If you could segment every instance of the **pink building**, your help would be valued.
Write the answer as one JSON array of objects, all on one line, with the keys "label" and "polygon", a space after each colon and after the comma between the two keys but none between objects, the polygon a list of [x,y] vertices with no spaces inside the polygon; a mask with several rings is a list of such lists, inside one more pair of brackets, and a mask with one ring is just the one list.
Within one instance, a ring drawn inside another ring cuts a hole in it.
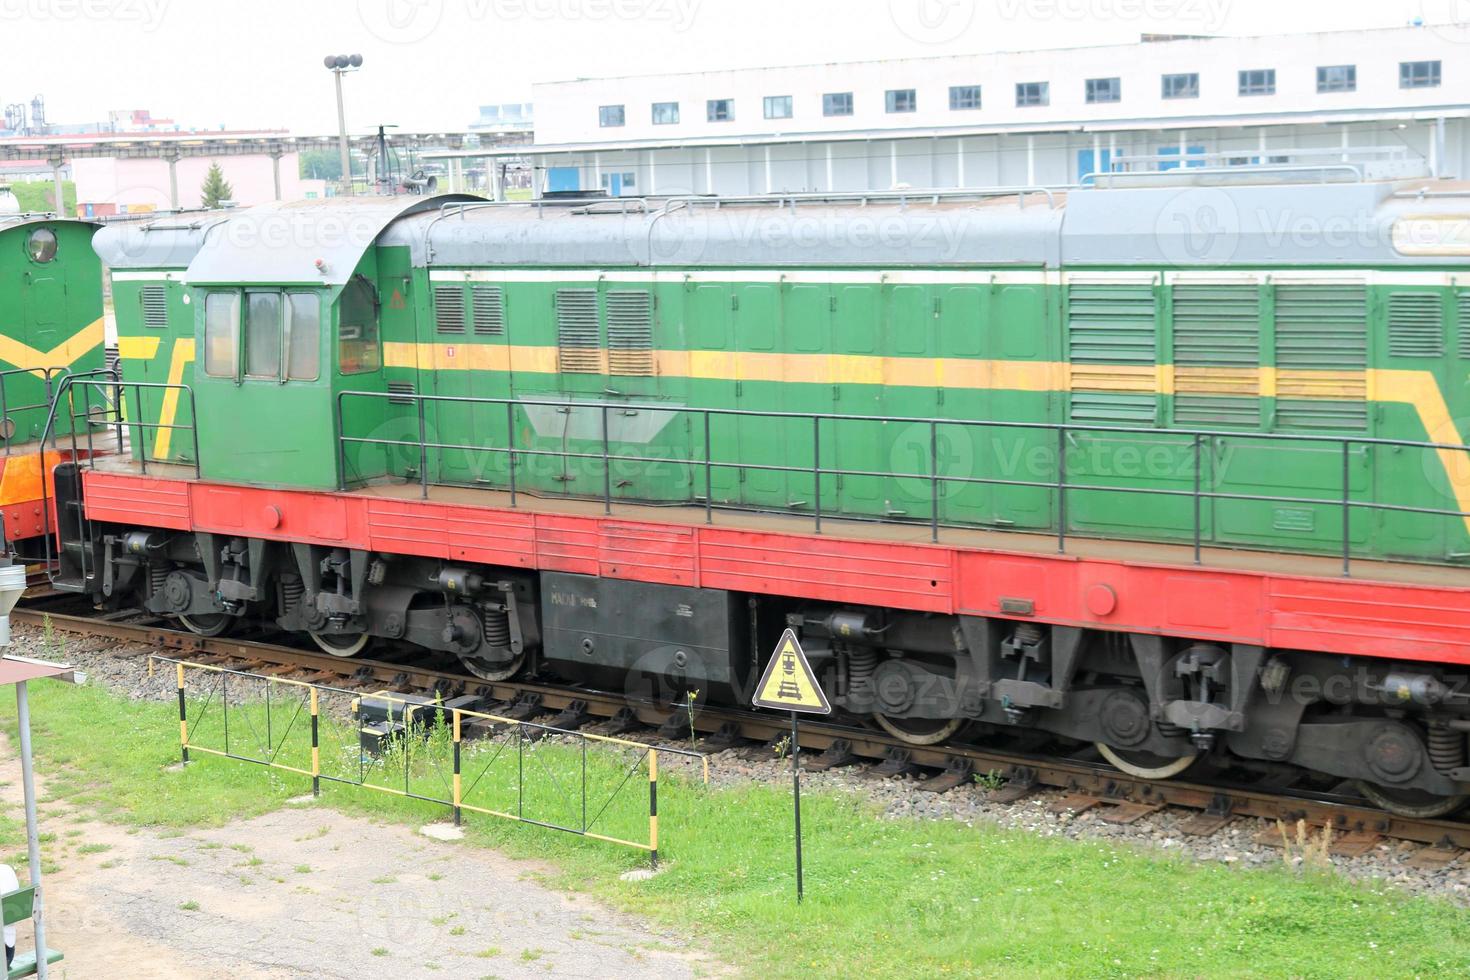
[{"label": "pink building", "polygon": [[74,157],[70,163],[75,181],[79,211],[91,205],[93,214],[102,214],[200,207],[202,184],[211,165],[217,162],[232,190],[232,200],[242,207],[279,199],[288,200],[306,196],[322,182],[310,180],[311,188],[305,188],[299,176],[298,153],[290,152],[273,155],[263,152],[256,154],[232,154],[217,156],[185,156],[173,161],[156,157]]}]

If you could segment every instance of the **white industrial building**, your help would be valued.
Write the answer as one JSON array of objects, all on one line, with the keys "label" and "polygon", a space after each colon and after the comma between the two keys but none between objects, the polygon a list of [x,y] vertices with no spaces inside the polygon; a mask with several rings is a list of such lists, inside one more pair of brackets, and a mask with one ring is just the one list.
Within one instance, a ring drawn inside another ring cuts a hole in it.
[{"label": "white industrial building", "polygon": [[534,85],[535,143],[502,152],[531,163],[538,192],[603,189],[615,195],[742,194],[1073,184],[1124,159],[1186,157],[1186,165],[1280,163],[1312,157],[1319,162],[1395,155],[1436,176],[1470,174],[1470,46],[1467,27],[1416,27],[1255,37],[1149,38],[1127,45],[549,82]]}]

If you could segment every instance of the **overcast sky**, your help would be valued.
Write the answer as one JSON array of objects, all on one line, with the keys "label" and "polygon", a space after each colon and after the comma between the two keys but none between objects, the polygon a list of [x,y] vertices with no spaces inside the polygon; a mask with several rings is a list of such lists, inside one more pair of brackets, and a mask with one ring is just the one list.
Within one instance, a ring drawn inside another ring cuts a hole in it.
[{"label": "overcast sky", "polygon": [[0,0],[0,103],[44,95],[52,122],[102,120],[110,109],[141,108],[203,128],[286,128],[302,134],[336,131],[333,86],[321,60],[326,53],[362,53],[365,68],[346,79],[349,130],[365,132],[380,121],[411,130],[462,130],[482,104],[528,100],[532,82],[554,79],[1128,42],[1143,32],[1254,34],[1404,25],[1417,16],[1436,24],[1470,17],[1469,0],[844,0]]}]

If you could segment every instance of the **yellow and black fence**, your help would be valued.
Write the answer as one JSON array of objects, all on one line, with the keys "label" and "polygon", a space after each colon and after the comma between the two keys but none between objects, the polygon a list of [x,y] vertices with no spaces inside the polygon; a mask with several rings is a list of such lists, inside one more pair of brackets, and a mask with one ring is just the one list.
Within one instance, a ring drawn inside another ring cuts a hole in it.
[{"label": "yellow and black fence", "polygon": [[[258,764],[310,778],[313,795],[319,795],[324,780],[447,806],[458,824],[464,811],[508,819],[647,851],[655,868],[658,861],[658,783],[660,755],[695,759],[704,783],[708,783],[708,759],[704,754],[503,717],[462,706],[464,699],[430,700],[388,692],[366,694],[307,682],[154,656],[149,661],[150,674],[157,663],[172,665],[177,685],[180,751],[185,764],[193,751]],[[627,790],[647,777],[647,796]]]}]

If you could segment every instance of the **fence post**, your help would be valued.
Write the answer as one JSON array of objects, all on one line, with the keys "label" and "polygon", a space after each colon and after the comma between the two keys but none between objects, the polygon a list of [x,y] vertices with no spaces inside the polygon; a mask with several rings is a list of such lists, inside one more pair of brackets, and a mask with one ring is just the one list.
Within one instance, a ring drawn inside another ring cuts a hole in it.
[{"label": "fence post", "polygon": [[320,794],[319,725],[319,714],[318,691],[314,685],[310,690],[311,736],[312,790],[313,796],[317,798]]},{"label": "fence post", "polygon": [[658,751],[651,748],[649,752],[649,829],[651,866],[653,870],[657,870],[658,864],[658,836],[657,791]]},{"label": "fence post", "polygon": [[177,691],[180,727],[181,762],[187,764],[189,760],[185,691],[185,670],[183,664],[176,664]]},{"label": "fence post", "polygon": [[462,781],[461,776],[461,715],[459,709],[453,709],[452,714],[453,804],[454,822],[457,827],[461,824]]}]

